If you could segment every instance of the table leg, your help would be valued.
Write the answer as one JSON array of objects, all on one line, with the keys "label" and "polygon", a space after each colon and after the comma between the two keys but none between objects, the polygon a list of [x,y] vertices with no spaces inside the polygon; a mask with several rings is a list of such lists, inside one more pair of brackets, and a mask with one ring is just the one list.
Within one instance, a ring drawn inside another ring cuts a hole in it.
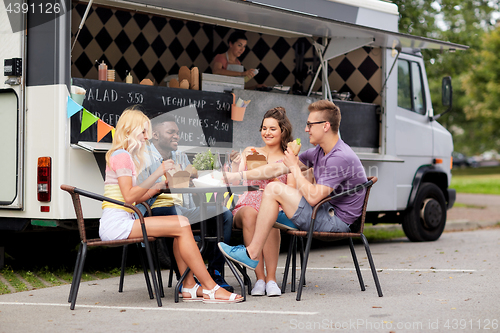
[{"label": "table leg", "polygon": [[230,269],[237,280],[240,286],[242,291],[241,294],[244,298],[244,301],[246,301],[246,293],[245,284],[239,275],[235,268],[233,264],[228,258],[224,256],[224,258]]}]

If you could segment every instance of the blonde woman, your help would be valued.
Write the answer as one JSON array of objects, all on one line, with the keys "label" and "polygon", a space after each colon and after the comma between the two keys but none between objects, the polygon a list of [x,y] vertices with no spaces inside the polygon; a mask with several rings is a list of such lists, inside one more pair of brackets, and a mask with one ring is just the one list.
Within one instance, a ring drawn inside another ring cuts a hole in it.
[{"label": "blonde woman", "polygon": [[[131,204],[145,201],[158,194],[162,187],[166,186],[165,182],[155,183],[165,172],[173,167],[173,161],[167,160],[141,184],[136,184],[137,171],[141,169],[146,144],[151,135],[151,123],[147,116],[133,107],[124,111],[117,124],[112,146],[106,155],[105,196]],[[189,266],[190,271],[183,283],[182,293],[184,301],[202,301],[208,303],[235,303],[243,300],[242,296],[227,291],[217,285],[210,276],[203,261],[197,245],[194,240],[188,219],[182,216],[157,216],[144,218],[148,235],[156,237],[174,237],[174,254],[180,271],[184,272]],[[123,207],[107,202],[103,202],[103,212],[100,222],[99,234],[102,240],[111,240],[142,237],[142,232],[139,220],[135,218],[134,214]],[[202,289],[195,281],[193,273],[201,283]]]},{"label": "blonde woman", "polygon": [[[247,147],[242,155],[238,170],[241,172],[246,170],[246,156],[254,150],[267,157],[268,164],[281,162],[285,156],[284,152],[287,148],[287,143],[292,141],[292,126],[286,114],[285,108],[277,107],[266,112],[263,118],[260,129],[260,133],[265,146],[257,148],[251,147]],[[257,281],[251,292],[252,296],[281,296],[281,291],[276,282],[276,271],[278,262],[280,242],[280,233],[279,229],[271,229],[268,237],[262,252],[259,256],[259,264],[255,270]],[[253,191],[246,193],[240,197],[233,211],[234,219],[233,219],[235,227],[243,229],[244,244],[250,244],[254,234],[257,216],[262,198],[262,191]],[[279,181],[294,187],[295,183],[293,176],[289,174],[269,180],[261,180],[245,181],[244,185],[257,185],[263,190],[271,181]]]}]

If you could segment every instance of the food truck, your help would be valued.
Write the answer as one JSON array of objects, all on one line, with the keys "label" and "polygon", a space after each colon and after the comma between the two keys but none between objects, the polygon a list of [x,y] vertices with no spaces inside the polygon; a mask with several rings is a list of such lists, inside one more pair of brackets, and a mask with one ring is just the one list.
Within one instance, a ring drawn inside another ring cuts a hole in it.
[{"label": "food truck", "polygon": [[[270,108],[283,105],[294,127],[293,135],[302,139],[303,150],[311,147],[304,132],[308,104],[319,99],[330,99],[340,106],[342,117],[340,136],[359,155],[367,174],[380,179],[372,191],[368,207],[368,222],[401,223],[406,234],[412,241],[438,240],[446,224],[446,212],[453,204],[456,192],[449,188],[452,146],[452,135],[436,121],[445,108],[432,105],[421,49],[429,48],[445,51],[466,50],[467,46],[398,33],[398,6],[385,1],[367,0],[318,0],[298,1],[276,0],[247,1],[233,0],[149,0],[41,1],[29,0],[25,2],[5,1],[0,10],[0,57],[4,63],[3,78],[0,82],[0,115],[4,125],[1,132],[0,231],[22,232],[55,228],[76,228],[75,216],[70,197],[58,188],[67,184],[102,194],[106,152],[111,144],[113,129],[123,109],[134,104],[143,104],[150,118],[169,111],[174,114],[181,131],[180,148],[191,154],[208,149],[221,152],[261,144],[258,131],[263,114]],[[248,41],[247,49],[240,59],[245,68],[256,68],[260,72],[249,82],[211,74],[210,64],[214,56],[225,51],[229,34],[237,29],[245,31]],[[182,66],[199,69],[199,90],[170,88],[168,78],[178,75]],[[100,203],[83,199],[86,217],[98,221],[101,214]],[[234,100],[250,100],[242,121],[233,120]],[[451,103],[451,85],[445,79],[443,98],[445,106]],[[99,69],[112,76],[99,79]],[[252,90],[244,88],[258,83],[260,88]]]}]

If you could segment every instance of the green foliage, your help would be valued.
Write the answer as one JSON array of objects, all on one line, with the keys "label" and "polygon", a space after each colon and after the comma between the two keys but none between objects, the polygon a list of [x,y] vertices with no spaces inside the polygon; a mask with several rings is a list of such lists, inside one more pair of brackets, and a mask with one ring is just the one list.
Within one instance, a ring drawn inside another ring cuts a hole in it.
[{"label": "green foliage", "polygon": [[2,275],[14,288],[17,292],[21,291],[25,291],[28,290],[27,286],[23,283],[9,266],[7,266],[1,270],[0,275]]},{"label": "green foliage", "polygon": [[[483,47],[483,37],[494,29],[495,23],[491,15],[499,8],[498,2],[487,0],[393,0],[398,6],[400,15],[399,28],[400,32],[423,36],[469,46],[470,50],[451,53],[434,50],[422,50],[435,114],[445,111],[441,104],[441,81],[443,76],[451,76],[454,90],[453,108],[450,113],[438,120],[454,135],[455,150],[471,155],[494,147],[499,143],[491,139],[492,135],[497,136],[493,128],[499,128],[498,124],[484,128],[484,119],[471,117],[471,112],[464,111],[470,106],[472,97],[466,92],[466,88],[474,88],[474,83],[466,82],[469,73],[475,72],[476,65],[483,62],[481,51]],[[483,85],[489,85],[488,77],[483,77]]]},{"label": "green foliage", "polygon": [[52,285],[55,286],[62,285],[62,282],[57,278],[55,274],[51,271],[50,270],[48,266],[46,266],[35,273],[37,275],[44,280],[48,282]]},{"label": "green foliage", "polygon": [[4,283],[0,282],[0,295],[7,294],[9,294],[11,291],[9,289]]},{"label": "green foliage", "polygon": [[500,195],[500,167],[481,167],[483,168],[478,168],[456,169],[452,170],[452,178],[450,187],[456,189],[457,192],[462,193],[494,194]]},{"label": "green foliage", "polygon": [[363,232],[366,237],[370,243],[372,242],[388,240],[397,238],[401,238],[406,237],[403,230],[400,225],[390,224],[388,228],[380,228],[380,227],[387,224],[378,224],[379,227],[375,227],[371,224],[367,223]]},{"label": "green foliage", "polygon": [[196,154],[193,160],[193,167],[194,167],[198,170],[211,170],[213,169],[214,161],[215,160],[214,156],[211,152],[209,148],[206,152]]},{"label": "green foliage", "polygon": [[45,285],[30,271],[22,271],[18,272],[18,274],[29,283],[32,287],[37,289],[44,288],[45,288]]}]

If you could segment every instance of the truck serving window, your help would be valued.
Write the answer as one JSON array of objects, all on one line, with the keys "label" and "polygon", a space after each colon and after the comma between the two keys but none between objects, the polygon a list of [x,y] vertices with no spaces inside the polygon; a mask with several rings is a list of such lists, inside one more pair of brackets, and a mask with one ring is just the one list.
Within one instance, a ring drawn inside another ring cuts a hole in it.
[{"label": "truck serving window", "polygon": [[423,92],[424,90],[421,69],[420,65],[416,62],[399,59],[398,62],[398,106],[417,113],[422,114],[426,114],[425,101]]}]

